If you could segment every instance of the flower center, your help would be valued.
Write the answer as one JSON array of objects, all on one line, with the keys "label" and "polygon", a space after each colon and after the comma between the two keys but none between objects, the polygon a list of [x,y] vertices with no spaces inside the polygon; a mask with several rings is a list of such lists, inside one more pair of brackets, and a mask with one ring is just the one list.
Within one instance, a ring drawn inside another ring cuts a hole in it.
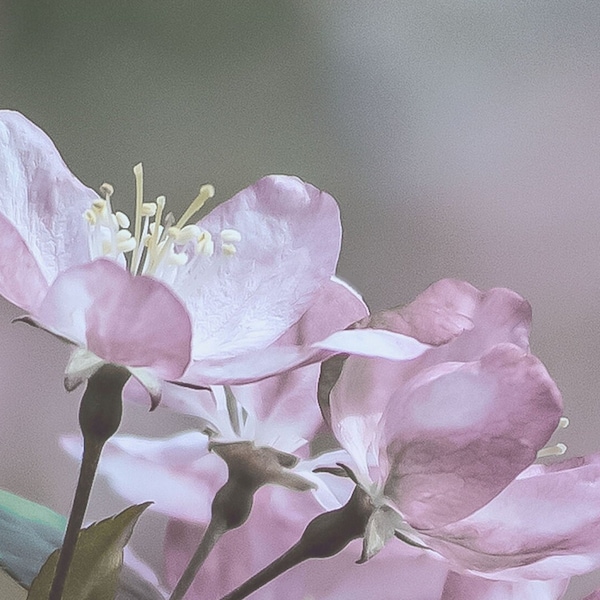
[{"label": "flower center", "polygon": [[[215,194],[214,186],[207,184],[202,186],[198,194],[177,222],[171,212],[163,218],[166,202],[165,196],[158,196],[155,202],[143,202],[143,168],[141,162],[133,168],[136,184],[136,204],[133,234],[130,230],[131,223],[126,213],[112,211],[111,198],[114,192],[112,185],[104,183],[99,190],[103,198],[94,201],[89,209],[83,213],[90,227],[90,249],[92,258],[106,257],[123,258],[132,274],[142,274],[165,278],[169,273],[186,264],[194,256],[212,257],[215,252],[215,242],[211,233],[194,224],[187,223]],[[241,240],[241,233],[234,229],[223,229],[220,233],[220,252],[228,257],[234,255],[237,249],[235,244]]]}]

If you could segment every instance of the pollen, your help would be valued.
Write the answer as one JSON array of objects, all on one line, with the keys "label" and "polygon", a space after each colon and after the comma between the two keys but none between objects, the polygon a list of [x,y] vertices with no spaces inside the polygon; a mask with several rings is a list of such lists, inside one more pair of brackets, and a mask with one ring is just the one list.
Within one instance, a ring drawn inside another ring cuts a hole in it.
[{"label": "pollen", "polygon": [[[170,212],[165,217],[166,196],[158,196],[154,202],[145,202],[144,197],[144,178],[143,167],[140,162],[133,169],[135,181],[135,212],[132,221],[124,212],[112,210],[111,201],[114,191],[112,184],[104,183],[100,188],[101,198],[96,199],[83,214],[89,226],[90,233],[89,240],[91,253],[94,258],[101,257],[124,258],[131,273],[170,277],[176,269],[185,265],[196,256],[209,259],[215,255],[215,242],[212,235],[200,226],[189,222],[215,194],[215,189],[211,184],[202,185],[198,194],[178,220]],[[238,251],[237,245],[242,239],[240,232],[231,228],[225,228],[219,232],[221,242],[219,253],[232,258]]]}]

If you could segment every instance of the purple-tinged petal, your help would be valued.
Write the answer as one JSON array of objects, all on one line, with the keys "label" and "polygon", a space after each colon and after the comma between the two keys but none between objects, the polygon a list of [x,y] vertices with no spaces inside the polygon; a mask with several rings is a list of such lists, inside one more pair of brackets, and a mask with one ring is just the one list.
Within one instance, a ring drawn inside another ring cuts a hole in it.
[{"label": "purple-tinged petal", "polygon": [[[72,266],[86,262],[90,259],[87,224],[83,217],[84,212],[98,196],[95,192],[81,184],[69,171],[49,137],[21,114],[11,111],[0,111],[0,236],[2,240],[2,256],[7,265],[0,269],[0,293],[24,308],[32,311],[36,306],[36,295],[44,281],[50,284],[60,272]],[[20,286],[31,278],[31,292]],[[8,269],[8,258],[13,259],[17,264]]]},{"label": "purple-tinged petal", "polygon": [[428,533],[425,543],[441,554],[457,568],[484,574],[489,577],[508,580],[565,578],[590,571],[600,566],[600,453],[584,458],[572,459],[549,466],[535,465],[527,470],[487,505],[465,519]]},{"label": "purple-tinged petal", "polygon": [[30,312],[34,311],[40,304],[48,288],[48,284],[36,260],[16,228],[0,213],[0,294],[19,307]]},{"label": "purple-tinged petal", "polygon": [[589,595],[584,598],[584,600],[600,600],[600,589],[599,589],[597,590],[596,590]]},{"label": "purple-tinged petal", "polygon": [[191,342],[191,328],[190,317],[181,302],[165,285],[149,277],[135,277],[111,261],[102,259],[84,265],[73,267],[60,274],[53,284],[35,316],[37,320],[52,332],[63,336],[88,349],[106,361],[133,367],[149,367],[165,378],[176,378],[182,375],[189,361]]},{"label": "purple-tinged petal", "polygon": [[478,577],[459,574],[455,572],[450,572],[447,577],[442,594],[441,600],[560,600],[567,588],[569,581],[562,579],[543,581],[524,581],[516,582],[488,580]]},{"label": "purple-tinged petal", "polygon": [[[227,480],[227,466],[217,455],[208,452],[208,438],[198,432],[187,432],[167,439],[146,439],[133,436],[115,436],[107,442],[99,466],[99,473],[106,476],[114,490],[132,503],[152,501],[151,509],[171,517],[194,523],[206,523],[210,517],[210,506],[215,493]],[[63,447],[72,457],[81,458],[82,442],[78,436],[65,436],[60,439]]]},{"label": "purple-tinged petal", "polygon": [[[257,600],[305,600],[312,597],[321,600],[338,600],[354,598],[376,598],[380,600],[431,600],[440,596],[447,570],[442,561],[434,560],[422,552],[400,543],[391,543],[374,559],[363,565],[357,565],[356,561],[360,554],[360,541],[356,540],[336,556],[328,559],[307,561],[271,582],[252,596]],[[212,552],[186,598],[190,600],[216,600],[236,587],[285,551],[298,540],[308,522],[321,511],[309,493],[300,493],[269,486],[258,492],[252,513],[247,523],[240,528],[225,535]],[[173,586],[197,546],[202,530],[172,519],[167,528],[165,550],[168,580]]]},{"label": "purple-tinged petal", "polygon": [[392,331],[413,337],[424,343],[435,346],[445,346],[452,342],[460,340],[460,344],[454,344],[452,353],[443,360],[469,361],[477,358],[497,343],[510,342],[528,350],[528,338],[531,322],[531,306],[521,297],[509,289],[495,288],[483,293],[463,280],[444,279],[433,284],[408,305],[380,312],[364,319],[358,326]]},{"label": "purple-tinged petal", "polygon": [[224,358],[266,346],[274,341],[302,317],[320,289],[334,273],[341,243],[341,229],[338,206],[331,196],[294,177],[270,176],[262,179],[216,208],[198,224],[218,241],[222,230],[233,229],[241,232],[241,241],[237,242],[235,254],[230,255],[218,246],[212,258],[201,255],[192,258],[187,266],[179,269],[173,288],[184,301],[191,313],[200,316],[194,322],[193,358],[198,361],[206,357]]},{"label": "purple-tinged petal", "polygon": [[386,408],[382,464],[389,474],[385,488],[385,493],[413,527],[420,529],[439,527],[463,518],[480,508],[500,492],[524,469],[535,461],[538,450],[543,447],[557,427],[562,411],[562,403],[559,391],[540,361],[512,344],[499,344],[479,361],[471,363],[446,363],[425,371],[392,399]]}]

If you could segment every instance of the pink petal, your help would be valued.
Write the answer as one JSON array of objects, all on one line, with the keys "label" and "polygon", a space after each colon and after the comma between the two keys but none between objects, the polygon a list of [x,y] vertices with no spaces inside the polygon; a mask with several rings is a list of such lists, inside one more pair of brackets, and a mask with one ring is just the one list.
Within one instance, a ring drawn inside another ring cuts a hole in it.
[{"label": "pink petal", "polygon": [[132,367],[150,367],[166,378],[177,378],[183,373],[189,361],[191,341],[191,329],[190,318],[185,308],[174,294],[160,282],[148,277],[135,277],[111,261],[102,259],[84,265],[73,267],[60,274],[52,286],[35,316],[40,323],[52,331],[86,347],[104,360]]},{"label": "pink petal", "polygon": [[600,589],[598,590],[597,590],[592,593],[584,598],[584,600],[600,600]]},{"label": "pink petal", "polygon": [[563,595],[568,585],[569,580],[531,581],[514,582],[489,580],[473,576],[462,575],[451,571],[447,577],[441,600],[559,600]]},{"label": "pink petal", "polygon": [[241,232],[242,240],[236,244],[237,253],[229,257],[218,248],[211,258],[200,255],[192,259],[186,268],[180,268],[172,287],[184,301],[191,313],[195,315],[193,356],[196,361],[206,358],[224,358],[267,346],[278,338],[300,318],[310,306],[316,294],[334,273],[340,248],[341,232],[338,207],[331,196],[293,177],[271,176],[262,179],[216,208],[198,224],[218,242],[222,229],[234,229]]},{"label": "pink petal", "polygon": [[547,442],[558,424],[562,411],[562,403],[559,391],[540,361],[512,344],[500,344],[475,363],[447,363],[425,371],[392,399],[386,409],[383,463],[389,471],[385,492],[411,525],[420,529],[438,527],[465,517],[491,500],[523,470],[535,460],[537,451]]},{"label": "pink petal", "polygon": [[[329,559],[309,561],[295,568],[267,585],[252,596],[257,600],[304,600],[309,597],[324,600],[335,600],[355,598],[376,598],[380,600],[429,600],[439,598],[447,570],[443,563],[429,558],[426,554],[399,543],[392,543],[376,557],[364,565],[357,565],[355,561],[360,555],[360,541],[356,540],[338,555]],[[300,493],[274,487],[259,490],[250,520],[239,529],[225,535],[217,545],[194,584],[188,596],[189,600],[216,600],[233,589],[290,547],[300,536],[306,524],[320,511],[309,493]],[[168,582],[173,586],[196,546],[202,531],[179,521],[172,521],[168,525],[165,546]]]},{"label": "pink petal", "polygon": [[[99,473],[106,476],[114,490],[133,504],[152,500],[151,509],[171,517],[195,523],[206,523],[210,517],[210,506],[215,493],[227,480],[227,469],[225,463],[216,455],[208,452],[208,438],[198,432],[186,432],[167,439],[146,439],[133,436],[114,436],[105,446],[99,466]],[[73,457],[81,458],[82,442],[78,436],[64,436],[61,440],[62,447]]]},{"label": "pink petal", "polygon": [[[0,268],[0,293],[24,308],[32,311],[36,306],[40,287],[44,282],[51,283],[59,273],[71,266],[84,263],[90,259],[87,224],[83,217],[84,212],[98,196],[95,192],[81,184],[69,171],[49,137],[21,114],[11,111],[0,111],[0,213],[3,217],[0,223],[0,232],[3,238],[2,257],[11,257],[16,264],[7,271],[5,267]],[[30,278],[32,289],[31,293],[20,287]],[[16,281],[12,281],[11,273],[16,274]]]},{"label": "pink petal", "polygon": [[508,580],[565,578],[600,567],[600,453],[581,459],[572,459],[547,467],[534,465],[483,508],[463,520],[431,532],[425,543],[447,558],[458,568],[489,574],[495,578]]},{"label": "pink petal", "polygon": [[339,330],[344,329],[364,316],[368,311],[362,299],[355,290],[337,278],[332,278],[319,289],[310,306],[303,316],[278,339],[259,353],[252,351],[228,358],[194,361],[184,376],[184,380],[190,383],[231,384],[243,384],[288,371],[292,368],[323,360],[333,353],[311,345]]},{"label": "pink petal", "polygon": [[433,284],[406,306],[377,313],[361,322],[360,326],[392,331],[413,337],[424,343],[436,346],[443,346],[455,340],[461,340],[460,344],[455,345],[453,356],[447,356],[444,360],[473,360],[498,343],[511,342],[528,350],[528,338],[531,321],[531,309],[529,304],[515,292],[502,288],[495,288],[485,292],[481,292],[466,282],[452,279],[444,279]]}]

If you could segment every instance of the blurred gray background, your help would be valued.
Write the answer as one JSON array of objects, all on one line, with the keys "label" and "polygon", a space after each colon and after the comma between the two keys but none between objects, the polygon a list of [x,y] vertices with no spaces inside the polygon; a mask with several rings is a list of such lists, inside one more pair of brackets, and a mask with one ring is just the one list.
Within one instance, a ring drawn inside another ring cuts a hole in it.
[{"label": "blurred gray background", "polygon": [[[49,133],[73,172],[92,188],[108,180],[116,187],[116,203],[129,211],[133,201],[132,165],[143,160],[148,197],[164,193],[173,207],[183,210],[202,182],[214,182],[220,201],[268,173],[293,173],[332,193],[341,205],[345,235],[338,273],[361,291],[373,310],[406,302],[435,280],[449,276],[467,279],[480,288],[511,286],[533,303],[534,312],[533,348],[550,369],[564,395],[571,426],[559,435],[573,457],[600,447],[599,363],[600,227],[600,6],[597,2],[467,1],[244,0],[227,2],[135,0],[0,0],[0,106],[19,110]],[[64,513],[68,512],[77,469],[58,447],[57,436],[76,430],[79,393],[65,394],[61,377],[69,350],[45,333],[9,323],[20,311],[3,300],[0,304],[0,373],[2,380],[0,408],[0,486]],[[176,431],[184,422],[160,410],[154,413],[128,406],[122,431],[153,435]],[[133,543],[154,565],[158,565],[160,517],[148,517]],[[102,518],[124,506],[99,480],[89,517]],[[573,584],[569,599],[577,600],[593,588],[599,577],[589,576]]]}]

